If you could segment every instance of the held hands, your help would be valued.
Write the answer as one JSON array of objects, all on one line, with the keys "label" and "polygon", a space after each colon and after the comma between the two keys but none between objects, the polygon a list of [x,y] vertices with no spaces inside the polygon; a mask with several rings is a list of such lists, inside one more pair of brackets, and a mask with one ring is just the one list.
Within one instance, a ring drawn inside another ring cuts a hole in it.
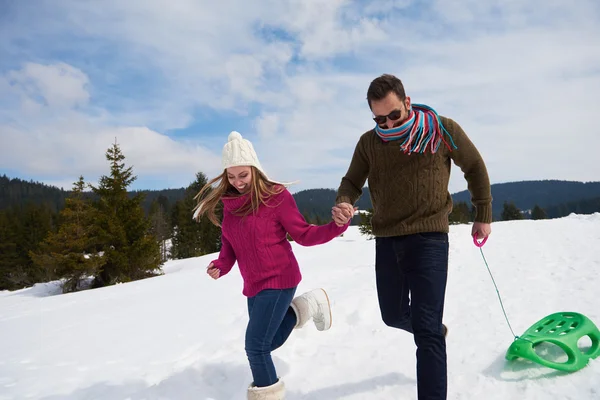
[{"label": "held hands", "polygon": [[220,277],[220,271],[219,269],[215,267],[213,263],[211,263],[207,268],[207,274],[212,278],[216,280],[217,279]]},{"label": "held hands", "polygon": [[348,203],[342,202],[333,207],[332,208],[332,218],[335,222],[337,226],[342,226],[348,223],[349,220],[351,219],[358,208],[353,206]]}]

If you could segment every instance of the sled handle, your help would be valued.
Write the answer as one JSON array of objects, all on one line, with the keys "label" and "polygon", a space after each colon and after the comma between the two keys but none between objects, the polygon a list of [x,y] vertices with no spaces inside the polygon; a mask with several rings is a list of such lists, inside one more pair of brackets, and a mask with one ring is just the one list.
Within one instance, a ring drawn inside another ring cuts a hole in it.
[{"label": "sled handle", "polygon": [[477,238],[477,234],[476,232],[473,236],[473,240],[475,245],[476,246],[480,248],[487,242],[488,237],[486,237],[480,242],[478,242]]}]

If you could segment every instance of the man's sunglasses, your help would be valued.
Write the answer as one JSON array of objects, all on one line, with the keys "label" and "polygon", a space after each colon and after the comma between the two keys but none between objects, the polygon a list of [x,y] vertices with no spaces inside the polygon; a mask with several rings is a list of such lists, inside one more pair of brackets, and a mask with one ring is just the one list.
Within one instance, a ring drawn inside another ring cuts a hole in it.
[{"label": "man's sunglasses", "polygon": [[396,121],[397,120],[401,117],[402,113],[402,111],[397,109],[387,115],[383,116],[377,116],[373,117],[373,120],[378,124],[380,125],[385,124],[388,118],[392,121]]}]

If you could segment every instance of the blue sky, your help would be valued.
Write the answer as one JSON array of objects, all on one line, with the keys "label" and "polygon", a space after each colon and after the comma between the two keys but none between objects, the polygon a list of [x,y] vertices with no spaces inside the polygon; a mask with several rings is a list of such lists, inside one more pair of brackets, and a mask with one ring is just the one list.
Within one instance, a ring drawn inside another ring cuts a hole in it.
[{"label": "blue sky", "polygon": [[[69,188],[81,173],[92,184],[109,171],[103,154],[116,138],[138,178],[131,189],[155,189],[187,186],[199,170],[211,177],[219,173],[221,149],[230,131],[237,130],[252,141],[268,174],[277,180],[300,181],[291,191],[322,187],[336,188],[347,168],[358,137],[373,125],[365,97],[369,81],[384,72],[400,76],[412,101],[427,104],[458,122],[483,154],[493,183],[529,179],[600,180],[600,168],[592,152],[600,146],[600,132],[595,117],[600,104],[600,5],[593,0],[578,0],[577,7],[563,1],[480,0],[420,1],[265,0],[248,5],[244,0],[201,1],[117,0],[92,1],[60,0],[0,1],[0,173]],[[467,189],[460,170],[454,166],[450,188],[451,192]]]}]

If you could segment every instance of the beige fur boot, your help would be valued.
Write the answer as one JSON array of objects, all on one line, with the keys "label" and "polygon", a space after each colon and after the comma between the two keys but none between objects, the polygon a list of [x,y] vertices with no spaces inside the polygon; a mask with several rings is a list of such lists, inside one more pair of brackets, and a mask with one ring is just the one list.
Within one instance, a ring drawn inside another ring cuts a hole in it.
[{"label": "beige fur boot", "polygon": [[322,331],[327,330],[331,327],[332,319],[330,304],[328,296],[324,289],[319,288],[305,293],[293,299],[291,305],[297,316],[297,322],[295,329],[302,328],[311,317],[318,331]]},{"label": "beige fur boot", "polygon": [[281,379],[276,383],[266,387],[256,387],[252,385],[248,388],[247,395],[248,400],[285,400],[285,385]]}]

